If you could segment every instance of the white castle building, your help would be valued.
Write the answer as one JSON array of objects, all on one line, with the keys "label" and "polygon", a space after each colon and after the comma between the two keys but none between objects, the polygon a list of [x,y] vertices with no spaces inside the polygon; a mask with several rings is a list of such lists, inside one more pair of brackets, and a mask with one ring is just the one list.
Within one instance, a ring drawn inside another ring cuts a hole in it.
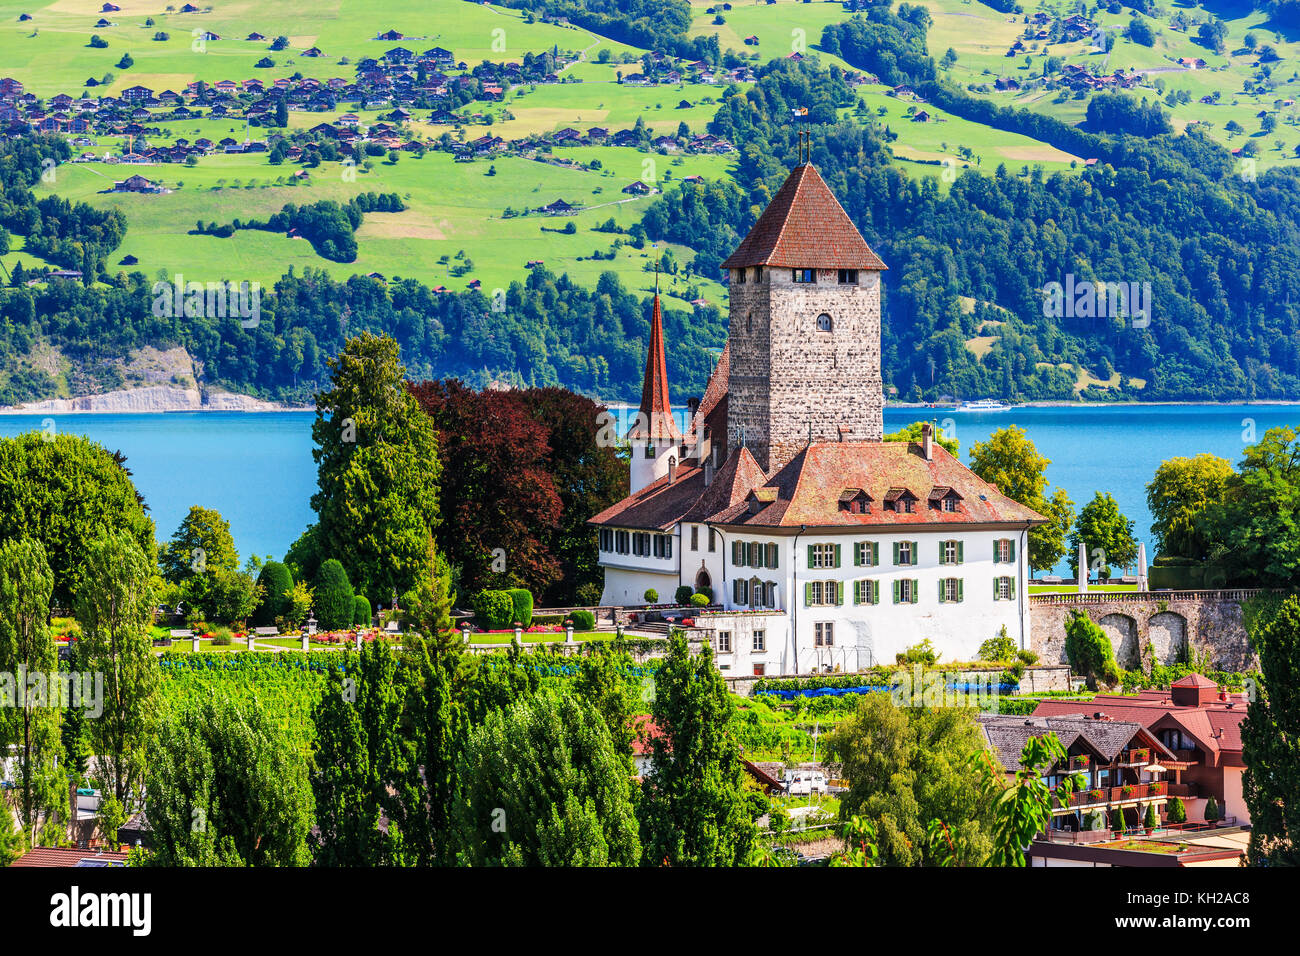
[{"label": "white castle building", "polygon": [[1023,648],[1029,646],[1027,532],[1046,519],[984,482],[932,439],[927,425],[921,442],[884,442],[880,328],[882,261],[872,252],[813,165],[797,166],[725,266],[730,274],[729,339],[684,437],[672,416],[659,301],[656,294],[640,413],[628,436],[632,447],[630,496],[594,517],[605,578],[603,605],[641,605],[649,588],[667,603],[680,585],[708,590],[724,610],[699,615],[695,624],[714,645],[719,667],[734,674],[790,674],[859,669],[894,662],[895,654],[928,638],[947,661],[974,659],[981,642],[1004,631]]}]

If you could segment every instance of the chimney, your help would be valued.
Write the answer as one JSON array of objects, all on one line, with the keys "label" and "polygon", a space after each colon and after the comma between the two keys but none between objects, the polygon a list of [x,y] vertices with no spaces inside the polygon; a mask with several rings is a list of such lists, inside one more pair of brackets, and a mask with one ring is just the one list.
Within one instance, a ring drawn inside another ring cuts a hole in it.
[{"label": "chimney", "polygon": [[692,397],[687,400],[688,415],[692,420],[697,413],[700,403],[700,398]]},{"label": "chimney", "polygon": [[921,444],[923,456],[927,461],[931,461],[933,456],[932,437],[932,431],[930,423],[922,423],[922,439]]},{"label": "chimney", "polygon": [[706,460],[703,467],[704,481],[704,486],[707,487],[711,484],[714,476],[715,465],[713,459],[711,458]]},{"label": "chimney", "polygon": [[677,467],[677,460],[676,456],[670,456],[668,462],[668,471],[667,476],[669,485],[671,485],[675,482]]}]

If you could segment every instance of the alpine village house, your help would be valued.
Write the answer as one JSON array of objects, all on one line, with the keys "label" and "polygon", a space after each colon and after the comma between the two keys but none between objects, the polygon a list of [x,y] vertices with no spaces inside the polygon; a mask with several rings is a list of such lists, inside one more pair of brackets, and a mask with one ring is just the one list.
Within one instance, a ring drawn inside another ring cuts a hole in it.
[{"label": "alpine village house", "polygon": [[895,654],[927,638],[949,660],[974,658],[981,642],[1004,631],[1022,647],[1029,647],[1027,531],[1045,519],[983,481],[933,440],[927,424],[920,442],[884,442],[881,360],[881,275],[886,266],[864,240],[815,167],[798,164],[738,248],[722,265],[730,272],[729,336],[701,400],[690,403],[689,437],[683,435],[671,408],[659,298],[655,296],[640,410],[627,436],[632,454],[629,496],[594,517],[605,578],[602,605],[643,605],[648,589],[671,597],[682,584],[712,596],[712,608],[695,617],[695,628],[712,643],[720,669],[739,675],[851,671],[893,661]]}]

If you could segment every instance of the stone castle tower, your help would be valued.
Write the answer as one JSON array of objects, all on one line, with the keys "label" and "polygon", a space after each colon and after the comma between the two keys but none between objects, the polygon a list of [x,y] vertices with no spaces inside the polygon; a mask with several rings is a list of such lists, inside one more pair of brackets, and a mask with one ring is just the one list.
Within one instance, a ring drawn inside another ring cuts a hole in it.
[{"label": "stone castle tower", "polygon": [[881,272],[887,267],[867,244],[815,168],[807,163],[796,166],[737,250],[723,264],[730,276],[728,416],[728,448],[746,446],[769,476],[790,460],[811,441],[881,440],[883,436],[883,395],[881,373]]}]

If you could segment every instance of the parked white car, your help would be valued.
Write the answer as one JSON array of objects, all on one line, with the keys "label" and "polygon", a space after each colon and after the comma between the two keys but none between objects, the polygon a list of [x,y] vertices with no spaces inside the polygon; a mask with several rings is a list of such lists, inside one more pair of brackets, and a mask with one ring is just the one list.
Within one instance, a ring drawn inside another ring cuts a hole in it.
[{"label": "parked white car", "polygon": [[826,794],[828,790],[828,782],[824,772],[815,770],[787,770],[784,779],[786,793],[793,796],[808,795],[816,793]]}]

